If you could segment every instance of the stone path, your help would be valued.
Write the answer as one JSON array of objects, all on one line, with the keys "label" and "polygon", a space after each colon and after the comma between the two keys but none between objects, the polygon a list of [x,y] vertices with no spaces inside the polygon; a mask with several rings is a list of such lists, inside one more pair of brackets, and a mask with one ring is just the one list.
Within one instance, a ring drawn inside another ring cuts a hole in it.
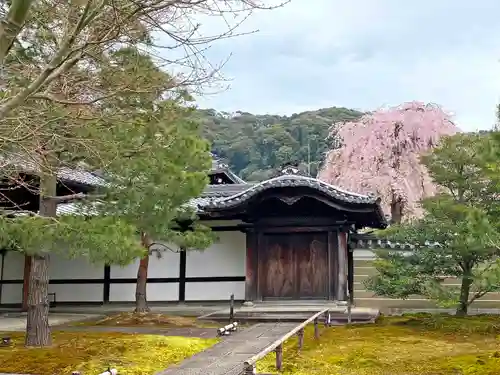
[{"label": "stone path", "polygon": [[[19,331],[24,331],[26,327],[26,323],[27,317],[25,313],[10,313],[6,314],[0,314],[0,332]],[[49,323],[51,327],[67,324],[74,322],[79,321],[90,319],[95,319],[101,316],[100,315],[90,314],[61,314],[49,313]]]},{"label": "stone path", "polygon": [[217,335],[217,328],[180,327],[143,327],[139,326],[135,327],[127,326],[62,326],[58,327],[53,327],[53,331],[58,330],[68,332],[68,331],[95,332],[112,332],[136,334],[151,334],[165,336],[180,336],[187,337],[210,338],[215,338]]},{"label": "stone path", "polygon": [[239,375],[244,371],[243,362],[259,352],[276,340],[290,331],[297,326],[297,323],[260,323],[235,333],[213,346],[202,352],[196,354],[176,366],[172,366],[165,370],[156,374],[157,375]]}]

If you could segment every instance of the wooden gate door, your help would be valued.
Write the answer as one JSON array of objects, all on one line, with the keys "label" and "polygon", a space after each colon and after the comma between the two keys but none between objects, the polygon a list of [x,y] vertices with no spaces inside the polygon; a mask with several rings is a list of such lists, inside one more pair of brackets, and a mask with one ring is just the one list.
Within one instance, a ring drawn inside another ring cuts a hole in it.
[{"label": "wooden gate door", "polygon": [[282,233],[278,234],[264,234],[262,244],[259,250],[259,294],[264,299],[323,299],[328,298],[328,284],[329,280],[328,273],[327,238],[326,233]]},{"label": "wooden gate door", "polygon": [[296,258],[297,268],[297,297],[301,299],[328,299],[328,285],[329,281],[328,266],[328,237],[326,233],[308,233],[303,235],[298,235],[293,241]]},{"label": "wooden gate door", "polygon": [[295,298],[296,292],[296,267],[294,253],[289,234],[265,234],[262,239],[262,245],[259,251],[258,262],[259,260],[259,286],[260,294],[263,299],[271,299],[276,298],[291,299]]}]

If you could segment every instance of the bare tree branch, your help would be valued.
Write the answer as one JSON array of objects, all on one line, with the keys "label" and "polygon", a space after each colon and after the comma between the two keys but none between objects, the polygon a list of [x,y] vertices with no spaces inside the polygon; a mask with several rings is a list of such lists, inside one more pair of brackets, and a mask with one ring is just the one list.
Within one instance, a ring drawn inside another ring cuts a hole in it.
[{"label": "bare tree branch", "polygon": [[[11,111],[23,105],[28,98],[50,101],[60,104],[73,106],[94,104],[106,99],[108,95],[88,98],[76,92],[65,97],[63,92],[54,92],[54,83],[57,87],[60,80],[77,66],[94,65],[94,61],[104,58],[119,46],[144,44],[157,49],[179,50],[184,52],[173,59],[162,56],[156,56],[160,66],[164,61],[170,69],[174,64],[182,67],[182,74],[176,77],[177,87],[191,87],[191,91],[202,92],[204,87],[216,82],[224,80],[219,73],[221,66],[215,66],[204,57],[204,52],[214,41],[251,34],[256,31],[234,32],[257,10],[270,10],[285,5],[289,1],[284,1],[276,5],[267,5],[259,1],[241,0],[157,0],[124,2],[87,0],[82,2],[68,2],[60,0],[39,0],[34,6],[33,13],[23,33],[20,34],[21,45],[25,45],[37,27],[45,32],[55,52],[44,51],[48,59],[46,63],[42,61],[29,72],[24,68],[24,75],[30,78],[30,82],[14,89],[14,94],[0,101],[0,120],[6,118]],[[200,15],[219,17],[226,26],[226,30],[212,35],[201,35],[200,23],[193,20]],[[155,33],[163,34],[172,45],[158,43],[145,35]],[[40,16],[40,10],[57,13],[52,17]],[[61,35],[61,40],[57,43],[57,35]],[[47,88],[44,93],[38,94],[43,88]],[[92,86],[91,77],[86,80]],[[242,13],[244,17],[234,18]]]}]

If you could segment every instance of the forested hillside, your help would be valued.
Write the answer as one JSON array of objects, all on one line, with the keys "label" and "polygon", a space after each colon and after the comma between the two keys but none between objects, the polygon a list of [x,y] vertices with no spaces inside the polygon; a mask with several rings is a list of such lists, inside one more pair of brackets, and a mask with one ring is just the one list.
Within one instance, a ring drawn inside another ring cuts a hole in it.
[{"label": "forested hillside", "polygon": [[345,108],[332,107],[285,116],[273,115],[255,115],[247,112],[225,113],[210,109],[198,110],[196,113],[203,125],[205,137],[212,142],[212,151],[227,162],[235,173],[248,180],[261,180],[271,177],[284,164],[292,162],[296,163],[306,172],[309,166],[311,175],[316,177],[320,164],[324,158],[326,152],[334,148],[335,137],[329,137],[329,129],[333,123],[354,120],[360,117],[362,113],[358,111]]}]

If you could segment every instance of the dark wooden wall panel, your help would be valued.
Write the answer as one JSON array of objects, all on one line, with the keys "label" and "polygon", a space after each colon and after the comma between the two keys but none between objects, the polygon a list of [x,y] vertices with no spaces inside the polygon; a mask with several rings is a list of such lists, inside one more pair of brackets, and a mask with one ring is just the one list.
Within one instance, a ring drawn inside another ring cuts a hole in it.
[{"label": "dark wooden wall panel", "polygon": [[328,259],[330,280],[329,285],[330,289],[329,290],[329,299],[335,299],[337,290],[338,260],[338,231],[330,231],[328,234]]},{"label": "dark wooden wall panel", "polygon": [[249,301],[253,301],[257,299],[258,295],[258,249],[258,234],[254,231],[248,231],[246,234],[246,264],[245,287],[245,300]]}]

